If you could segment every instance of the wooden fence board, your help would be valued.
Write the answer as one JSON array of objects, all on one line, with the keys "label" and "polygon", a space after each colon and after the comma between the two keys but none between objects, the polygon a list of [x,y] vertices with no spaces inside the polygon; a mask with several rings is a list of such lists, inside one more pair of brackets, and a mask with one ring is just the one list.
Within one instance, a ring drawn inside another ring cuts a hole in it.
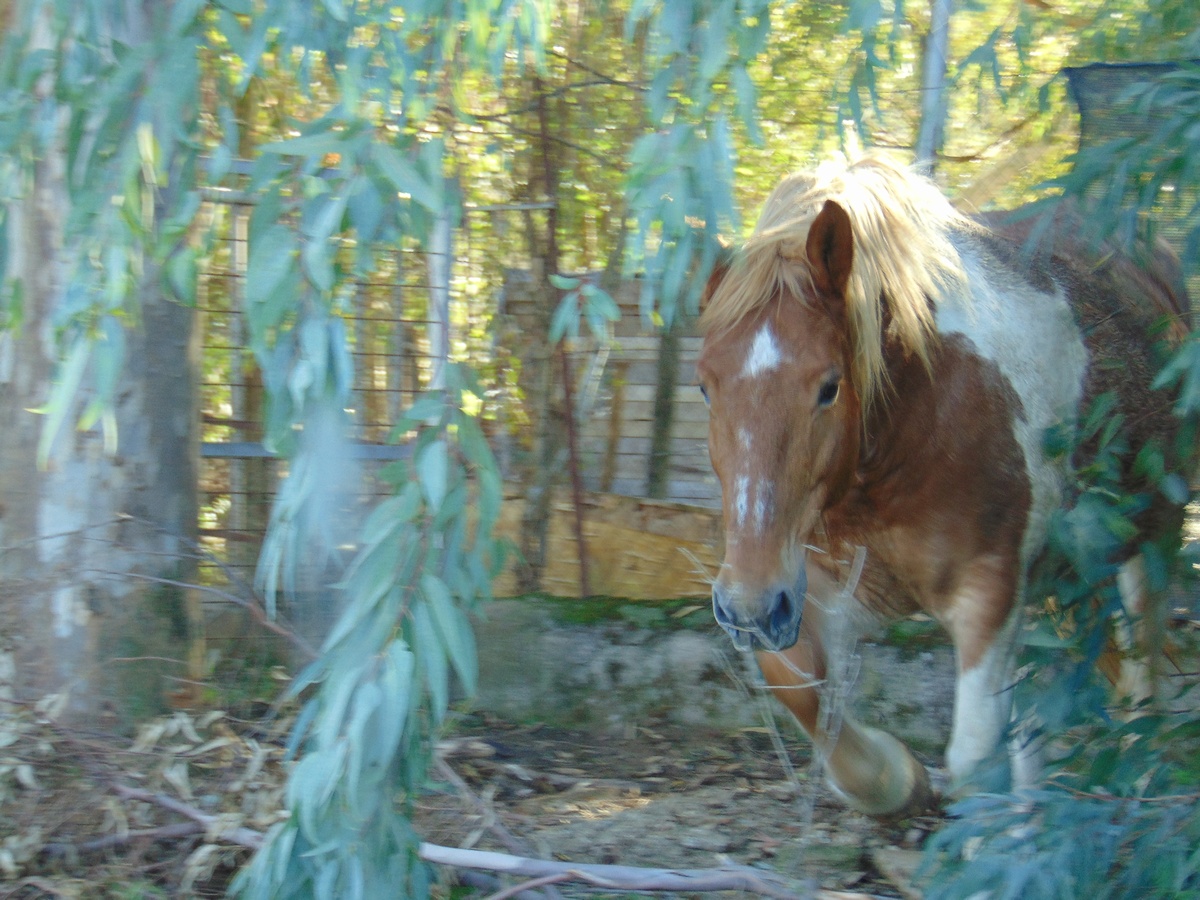
[{"label": "wooden fence board", "polygon": [[[585,464],[584,480],[592,487],[604,486],[614,491],[644,495],[650,456],[650,439],[653,433],[660,336],[642,321],[639,304],[640,282],[626,282],[613,294],[622,314],[616,329],[617,339],[607,352],[603,381],[581,430],[581,446]],[[671,457],[667,480],[669,498],[683,502],[715,505],[720,495],[708,464],[707,447],[708,411],[696,386],[695,367],[702,343],[700,334],[693,332],[679,336],[677,378],[672,400]],[[530,336],[535,319],[527,273],[513,273],[505,289],[504,314],[517,325],[516,330]],[[586,333],[568,345],[574,370],[582,379],[597,357],[597,348]]]}]

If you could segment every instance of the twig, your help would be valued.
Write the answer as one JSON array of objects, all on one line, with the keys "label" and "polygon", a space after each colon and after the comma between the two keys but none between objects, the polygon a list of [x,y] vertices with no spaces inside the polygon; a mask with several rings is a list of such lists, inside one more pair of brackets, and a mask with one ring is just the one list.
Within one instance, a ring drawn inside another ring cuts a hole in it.
[{"label": "twig", "polygon": [[1200,799],[1200,792],[1178,794],[1147,796],[1121,796],[1113,794],[1091,792],[1076,788],[1064,783],[1062,773],[1058,773],[1047,779],[1047,783],[1051,784],[1077,797],[1110,802],[1125,802],[1145,804],[1154,803],[1194,803]]},{"label": "twig", "polygon": [[59,857],[75,854],[85,854],[120,846],[139,839],[170,840],[202,833],[205,829],[199,822],[180,822],[149,829],[131,830],[102,837],[76,844],[64,843],[52,843],[45,845],[42,849],[47,855]]},{"label": "twig", "polygon": [[507,775],[525,783],[544,784],[558,791],[564,791],[579,787],[605,788],[627,791],[642,791],[646,789],[645,785],[636,781],[622,779],[600,778],[585,775],[575,776],[541,770],[534,770],[518,764],[500,762],[485,758],[472,761],[480,769],[489,769]]},{"label": "twig", "polygon": [[[161,793],[156,793],[113,782],[112,788],[119,795],[126,798],[152,803],[190,819],[202,825],[208,831],[218,822],[218,817],[202,812],[194,807]],[[216,833],[215,837],[255,850],[261,847],[263,840],[263,835],[255,830],[243,827],[225,828]]]},{"label": "twig", "polygon": [[[525,853],[526,849],[523,842],[510,832],[496,817],[494,809],[471,790],[469,786],[445,759],[439,756],[435,762],[435,766],[440,776],[446,779],[458,792],[461,798],[473,806],[483,818],[491,832],[513,853]],[[544,894],[552,900],[561,900],[561,894],[549,884]]]},{"label": "twig", "polygon": [[529,880],[517,885],[494,893],[485,898],[485,900],[508,900],[525,892],[544,887],[551,887],[556,884],[571,880],[575,877],[568,871]]}]

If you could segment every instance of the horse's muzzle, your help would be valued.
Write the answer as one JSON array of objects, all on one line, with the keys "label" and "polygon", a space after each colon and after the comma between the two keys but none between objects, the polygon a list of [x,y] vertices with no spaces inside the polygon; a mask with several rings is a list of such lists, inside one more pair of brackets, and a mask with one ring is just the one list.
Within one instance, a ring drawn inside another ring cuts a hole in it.
[{"label": "horse's muzzle", "polygon": [[717,584],[713,588],[713,607],[716,621],[729,635],[736,649],[743,651],[757,650],[778,651],[794,645],[798,639],[807,582],[806,574],[802,569],[796,583],[788,587],[767,590],[751,602],[742,597],[738,588]]}]

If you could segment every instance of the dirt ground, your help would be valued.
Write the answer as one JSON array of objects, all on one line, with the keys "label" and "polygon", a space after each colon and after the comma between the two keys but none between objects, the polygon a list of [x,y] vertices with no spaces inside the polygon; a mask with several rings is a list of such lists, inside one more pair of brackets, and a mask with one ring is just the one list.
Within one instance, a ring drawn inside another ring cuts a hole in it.
[{"label": "dirt ground", "polygon": [[[470,716],[444,745],[447,761],[482,802],[460,821],[430,802],[428,840],[462,846],[479,833],[479,846],[578,863],[601,863],[658,868],[705,868],[730,863],[766,868],[808,887],[879,896],[902,896],[920,844],[937,823],[933,818],[913,819],[897,825],[884,824],[846,809],[815,771],[804,739],[769,734],[766,729],[745,729],[731,736],[662,722],[629,728],[625,734],[592,735],[542,726],[519,726],[489,718]],[[493,832],[478,832],[492,813],[511,835],[510,846]]]},{"label": "dirt ground", "polygon": [[[922,819],[890,827],[847,811],[813,775],[804,742],[753,728],[727,735],[653,722],[602,736],[541,726],[519,725],[476,714],[460,717],[444,741],[434,789],[421,801],[417,827],[428,842],[557,860],[664,868],[708,868],[731,863],[767,868],[800,884],[862,896],[901,896],[902,878],[882,871],[912,863],[916,848],[936,822]],[[278,814],[282,786],[281,733],[263,732],[254,721],[177,714],[146,727],[136,739],[63,729],[27,710],[18,737],[0,748],[0,899],[219,897],[249,852],[229,840],[210,841],[195,816],[231,815],[230,825],[264,831]],[[581,895],[582,888],[559,886],[561,896]],[[502,886],[494,884],[467,895],[482,896]],[[177,809],[151,798],[165,796]]]}]

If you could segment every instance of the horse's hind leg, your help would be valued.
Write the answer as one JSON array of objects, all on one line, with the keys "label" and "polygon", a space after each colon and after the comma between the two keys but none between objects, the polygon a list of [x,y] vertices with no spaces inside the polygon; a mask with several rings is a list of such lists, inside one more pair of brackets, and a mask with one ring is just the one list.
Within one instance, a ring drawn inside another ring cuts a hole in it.
[{"label": "horse's hind leg", "polygon": [[1117,622],[1115,628],[1116,642],[1121,655],[1119,673],[1115,688],[1117,699],[1128,703],[1132,714],[1138,714],[1138,709],[1153,700],[1155,694],[1154,675],[1150,654],[1154,652],[1150,635],[1152,624],[1147,617],[1151,612],[1150,594],[1147,586],[1144,562],[1140,554],[1126,561],[1119,570],[1117,582],[1125,614]]},{"label": "horse's hind leg", "polygon": [[934,795],[927,771],[900,741],[885,732],[859,723],[846,714],[822,716],[821,695],[832,687],[825,680],[829,672],[820,632],[821,612],[811,603],[806,611],[798,643],[784,652],[758,654],[759,664],[776,697],[788,708],[813,741],[814,751],[823,757],[828,777],[832,785],[852,807],[871,815],[885,817],[900,816],[924,811],[933,805]]}]

